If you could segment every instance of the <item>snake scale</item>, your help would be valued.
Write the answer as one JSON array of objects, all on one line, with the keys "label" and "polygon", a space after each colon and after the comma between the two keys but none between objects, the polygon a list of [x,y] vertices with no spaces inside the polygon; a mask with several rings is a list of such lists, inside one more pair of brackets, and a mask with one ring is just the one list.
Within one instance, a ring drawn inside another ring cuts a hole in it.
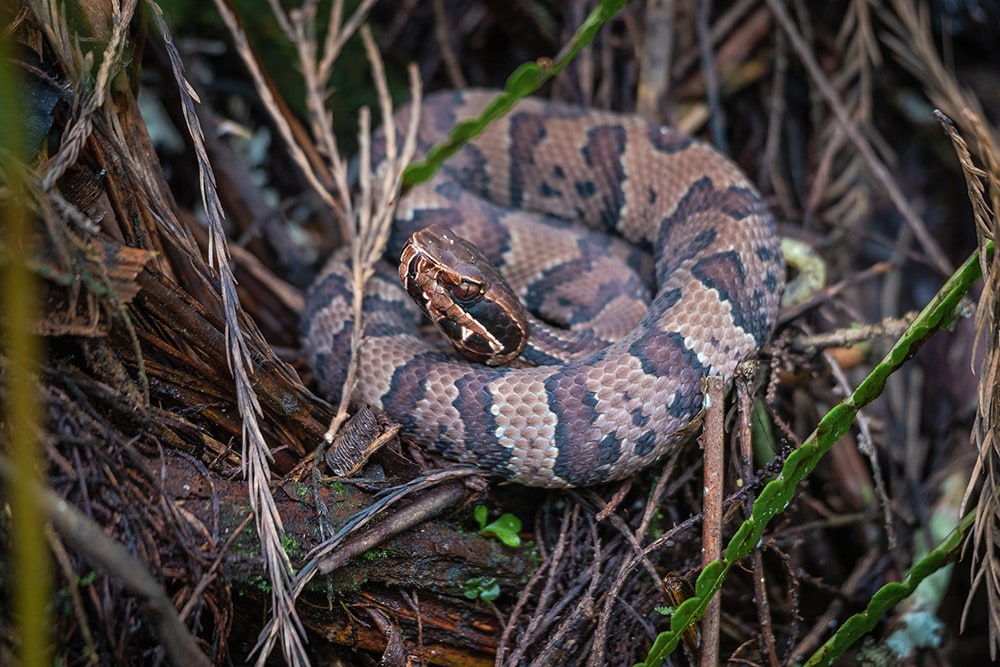
[{"label": "snake scale", "polygon": [[[454,460],[471,464],[520,484],[550,487],[582,486],[623,478],[643,469],[687,439],[703,407],[702,378],[709,375],[732,376],[738,363],[758,351],[772,331],[784,282],[784,265],[774,223],[761,197],[738,167],[712,148],[684,134],[634,117],[528,99],[449,160],[432,181],[405,194],[397,206],[389,255],[396,257],[410,232],[438,223],[475,242],[511,283],[529,309],[570,331],[565,337],[600,343],[577,351],[541,351],[540,365],[489,366],[465,361],[420,333],[421,311],[400,286],[396,268],[383,261],[377,268],[365,294],[365,334],[352,401],[377,406],[402,425],[402,433]],[[308,293],[302,325],[304,351],[322,392],[333,397],[343,390],[352,332],[349,254],[342,250],[334,254]],[[492,96],[487,90],[434,94],[423,102],[418,141],[422,150],[444,137],[457,120],[478,114]],[[397,126],[404,128],[407,109],[397,115]],[[620,276],[622,264],[641,268]],[[601,232],[576,231],[580,223]]]}]

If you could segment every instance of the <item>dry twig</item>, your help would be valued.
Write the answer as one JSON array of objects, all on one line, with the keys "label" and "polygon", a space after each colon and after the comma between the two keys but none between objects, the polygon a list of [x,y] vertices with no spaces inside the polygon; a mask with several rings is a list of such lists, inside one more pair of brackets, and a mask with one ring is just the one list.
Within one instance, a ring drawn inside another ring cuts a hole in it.
[{"label": "dry twig", "polygon": [[[721,558],[723,546],[722,529],[722,506],[725,482],[724,451],[725,433],[724,424],[725,408],[723,379],[719,376],[710,376],[703,380],[706,416],[704,428],[700,438],[704,461],[704,479],[702,541],[702,567]],[[717,594],[709,603],[702,621],[701,666],[708,667],[718,664],[721,599]]]}]

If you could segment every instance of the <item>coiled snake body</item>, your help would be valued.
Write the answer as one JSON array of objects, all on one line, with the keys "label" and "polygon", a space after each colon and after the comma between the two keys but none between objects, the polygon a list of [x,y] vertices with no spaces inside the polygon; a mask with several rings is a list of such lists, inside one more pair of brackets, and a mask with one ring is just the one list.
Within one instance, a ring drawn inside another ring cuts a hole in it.
[{"label": "coiled snake body", "polygon": [[[702,378],[709,375],[732,376],[736,365],[763,345],[773,326],[784,281],[784,266],[772,219],[756,190],[737,167],[713,149],[685,135],[635,118],[527,99],[446,164],[431,183],[409,192],[399,204],[390,251],[396,258],[406,235],[436,222],[475,242],[496,263],[525,301],[546,320],[567,326],[586,344],[580,352],[559,351],[560,332],[547,335],[558,349],[538,352],[542,365],[493,367],[464,361],[419,334],[421,312],[400,286],[393,266],[379,266],[365,291],[365,336],[353,400],[378,406],[403,425],[403,433],[453,459],[470,463],[521,484],[552,487],[586,485],[625,477],[650,464],[688,437],[689,425],[702,411]],[[352,331],[350,277],[346,252],[334,255],[309,292],[303,323],[303,344],[322,391],[335,396],[344,383]],[[423,104],[419,139],[423,148],[444,137],[457,120],[477,114],[491,96],[483,91],[432,95]],[[653,273],[609,277],[622,262],[639,267],[651,252]],[[629,244],[569,228],[569,220],[620,236]]]}]

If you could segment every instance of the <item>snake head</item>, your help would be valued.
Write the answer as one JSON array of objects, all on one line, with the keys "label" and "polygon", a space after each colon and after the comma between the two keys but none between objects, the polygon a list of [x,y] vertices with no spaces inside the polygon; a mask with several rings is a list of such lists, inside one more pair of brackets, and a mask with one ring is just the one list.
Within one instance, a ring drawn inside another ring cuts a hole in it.
[{"label": "snake head", "polygon": [[520,300],[497,270],[477,247],[442,225],[435,224],[414,233],[405,243],[401,255],[399,269],[400,280],[406,290],[462,357],[491,366],[507,364],[520,355],[528,339],[528,317]]}]

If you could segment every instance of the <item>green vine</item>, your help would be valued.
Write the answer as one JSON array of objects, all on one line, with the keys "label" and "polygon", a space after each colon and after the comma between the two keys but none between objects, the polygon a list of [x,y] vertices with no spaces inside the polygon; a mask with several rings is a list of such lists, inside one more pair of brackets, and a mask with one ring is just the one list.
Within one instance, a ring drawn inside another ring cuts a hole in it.
[{"label": "green vine", "polygon": [[483,132],[488,126],[511,110],[517,102],[531,95],[550,79],[565,68],[585,46],[589,44],[601,27],[611,19],[625,5],[625,0],[602,0],[583,22],[557,58],[551,62],[544,61],[522,63],[507,79],[504,90],[497,94],[478,117],[461,121],[450,131],[448,139],[432,147],[428,152],[424,161],[411,163],[404,172],[403,183],[406,188],[428,181],[444,161],[460,150],[463,145]]},{"label": "green vine", "polygon": [[[659,635],[641,665],[651,667],[658,665],[675,650],[685,630],[702,617],[710,599],[719,591],[730,568],[758,545],[768,523],[790,503],[800,482],[813,471],[832,445],[849,430],[858,411],[873,401],[881,394],[887,378],[915,354],[921,345],[939,330],[950,327],[963,298],[981,274],[978,254],[974,254],[951,277],[915,319],[880,363],[876,365],[852,394],[828,412],[802,446],[788,457],[778,478],[765,486],[754,505],[751,517],[742,524],[727,546],[722,560],[712,562],[703,569],[695,584],[695,595],[677,607],[671,619],[671,629]],[[972,522],[967,516],[956,530],[913,568],[904,582],[893,582],[885,585],[872,597],[866,610],[848,620],[827,643],[808,659],[807,665],[828,665],[836,661],[851,644],[872,628],[880,616],[910,594],[922,580],[945,564],[960,544],[962,534]],[[992,242],[987,245],[987,254],[992,255],[994,248]]]},{"label": "green vine", "polygon": [[824,667],[834,664],[852,644],[865,634],[872,630],[881,617],[901,601],[913,594],[920,583],[956,558],[961,547],[964,534],[974,523],[975,515],[974,510],[963,517],[959,525],[948,534],[935,549],[914,565],[902,582],[891,582],[884,585],[872,596],[865,610],[852,616],[804,663],[804,667]]}]

